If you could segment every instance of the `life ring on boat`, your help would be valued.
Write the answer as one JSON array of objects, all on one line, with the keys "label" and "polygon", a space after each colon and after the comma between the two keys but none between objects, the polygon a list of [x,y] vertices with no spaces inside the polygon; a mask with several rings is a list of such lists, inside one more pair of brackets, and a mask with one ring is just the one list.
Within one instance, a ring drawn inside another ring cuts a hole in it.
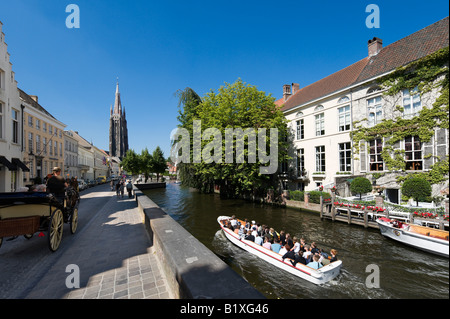
[{"label": "life ring on boat", "polygon": [[398,230],[394,230],[394,234],[397,236],[400,236],[401,234]]}]

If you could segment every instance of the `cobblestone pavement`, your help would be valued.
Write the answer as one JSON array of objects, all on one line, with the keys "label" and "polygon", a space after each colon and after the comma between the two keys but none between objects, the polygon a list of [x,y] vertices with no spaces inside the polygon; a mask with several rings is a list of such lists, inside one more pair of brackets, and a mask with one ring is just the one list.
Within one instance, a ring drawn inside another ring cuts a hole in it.
[{"label": "cobblestone pavement", "polygon": [[[168,288],[167,281],[158,263],[157,257],[144,227],[134,199],[118,198],[111,191],[111,197],[96,215],[89,224],[78,236],[71,246],[66,249],[48,271],[28,294],[26,299],[171,299],[172,295]],[[77,283],[76,279],[77,267],[79,271],[79,288],[66,288]]]}]

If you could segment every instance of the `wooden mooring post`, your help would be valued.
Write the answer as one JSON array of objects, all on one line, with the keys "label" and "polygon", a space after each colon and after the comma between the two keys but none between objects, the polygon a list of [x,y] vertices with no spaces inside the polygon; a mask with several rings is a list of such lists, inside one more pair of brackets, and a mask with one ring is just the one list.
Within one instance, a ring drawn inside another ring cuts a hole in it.
[{"label": "wooden mooring post", "polygon": [[368,228],[368,211],[366,206],[364,206],[364,227],[367,228]]},{"label": "wooden mooring post", "polygon": [[323,197],[321,194],[320,199],[320,219],[323,220],[323,210],[324,208]]},{"label": "wooden mooring post", "polygon": [[351,210],[349,205],[347,208],[347,216],[348,220],[347,221],[350,226],[351,222]]}]

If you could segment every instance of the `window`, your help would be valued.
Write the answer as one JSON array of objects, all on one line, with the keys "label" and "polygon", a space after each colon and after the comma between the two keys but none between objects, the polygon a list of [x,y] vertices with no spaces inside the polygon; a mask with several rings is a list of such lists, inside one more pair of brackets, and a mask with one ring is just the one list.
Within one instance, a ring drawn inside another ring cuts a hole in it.
[{"label": "window", "polygon": [[301,119],[296,122],[296,138],[297,140],[304,139],[304,119]]},{"label": "window", "polygon": [[29,127],[33,127],[33,120],[32,116],[28,116],[28,125]]},{"label": "window", "polygon": [[381,154],[383,148],[383,144],[382,139],[377,139],[369,142],[369,155],[370,171],[383,171],[383,162]]},{"label": "window", "polygon": [[3,138],[3,132],[2,134],[3,130],[3,105],[4,104],[0,103],[0,138]]},{"label": "window", "polygon": [[315,115],[315,122],[316,136],[320,136],[325,135],[324,117],[324,113],[319,114]]},{"label": "window", "polygon": [[370,127],[375,125],[381,122],[382,118],[382,100],[381,96],[378,96],[367,100],[368,112],[368,117],[369,125]]},{"label": "window", "polygon": [[36,129],[39,130],[40,130],[40,120],[38,119],[36,119]]},{"label": "window", "polygon": [[315,148],[316,158],[316,172],[325,172],[325,146],[318,146]]},{"label": "window", "polygon": [[52,156],[53,154],[53,150],[51,138],[48,143],[49,145],[49,155]]},{"label": "window", "polygon": [[339,144],[339,167],[341,172],[350,172],[351,170],[351,161],[352,155],[351,144],[352,143],[348,142],[347,143],[343,143]]},{"label": "window", "polygon": [[58,156],[58,145],[57,141],[54,141],[54,155],[55,157]]},{"label": "window", "polygon": [[47,123],[45,122],[43,122],[43,132],[47,132]]},{"label": "window", "polygon": [[306,175],[305,166],[304,149],[297,149],[297,167],[298,177],[302,177]]},{"label": "window", "polygon": [[371,87],[367,92],[367,95],[375,93],[381,91],[381,88],[377,86],[373,86],[375,87]]},{"label": "window", "polygon": [[45,137],[43,137],[43,154],[46,155],[47,153],[47,138]]},{"label": "window", "polygon": [[422,108],[420,94],[417,87],[413,88],[415,89],[409,90],[407,89],[402,91],[403,95],[403,103],[404,115],[407,116],[414,116],[418,114]]},{"label": "window", "polygon": [[40,154],[41,150],[40,135],[36,135],[36,153],[39,154]]},{"label": "window", "polygon": [[422,144],[419,138],[415,136],[410,136],[405,138],[405,152],[406,170],[423,170],[422,151]]},{"label": "window", "polygon": [[33,151],[33,133],[29,133],[28,136],[28,149],[29,153],[32,153]]},{"label": "window", "polygon": [[[0,89],[5,89],[5,73],[1,68],[0,71]],[[0,31],[0,35],[1,37],[1,33]]]},{"label": "window", "polygon": [[48,129],[49,134],[51,134],[52,136],[53,133],[51,124],[50,126],[49,124]]},{"label": "window", "polygon": [[349,97],[345,96],[343,97],[342,97],[338,100],[338,104],[344,103],[350,101]]},{"label": "window", "polygon": [[19,113],[17,110],[13,109],[12,110],[12,142],[15,143],[19,143],[19,123],[18,119],[19,117]]},{"label": "window", "polygon": [[59,143],[59,152],[61,158],[63,155],[62,147],[62,143]]},{"label": "window", "polygon": [[340,132],[350,130],[350,123],[351,121],[350,106],[348,105],[337,109],[339,110],[338,111],[339,117],[339,130]]}]

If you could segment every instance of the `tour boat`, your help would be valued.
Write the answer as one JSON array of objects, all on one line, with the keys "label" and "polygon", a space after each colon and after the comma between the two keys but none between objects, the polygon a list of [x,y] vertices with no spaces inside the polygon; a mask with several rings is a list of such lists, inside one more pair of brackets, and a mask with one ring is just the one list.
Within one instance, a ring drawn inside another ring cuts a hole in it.
[{"label": "tour boat", "polygon": [[405,244],[428,252],[447,257],[449,257],[449,231],[440,230],[422,226],[404,223],[383,217],[376,220],[378,224],[382,235]]},{"label": "tour boat", "polygon": [[255,242],[239,238],[238,234],[234,233],[231,229],[225,227],[224,223],[232,218],[225,216],[221,216],[216,219],[227,239],[237,246],[256,256],[277,267],[303,279],[318,285],[323,284],[333,279],[339,275],[342,264],[342,260],[335,261],[324,266],[317,270],[300,263],[297,263],[295,267],[292,264],[289,259],[282,260],[282,255],[268,249],[255,243]]}]

